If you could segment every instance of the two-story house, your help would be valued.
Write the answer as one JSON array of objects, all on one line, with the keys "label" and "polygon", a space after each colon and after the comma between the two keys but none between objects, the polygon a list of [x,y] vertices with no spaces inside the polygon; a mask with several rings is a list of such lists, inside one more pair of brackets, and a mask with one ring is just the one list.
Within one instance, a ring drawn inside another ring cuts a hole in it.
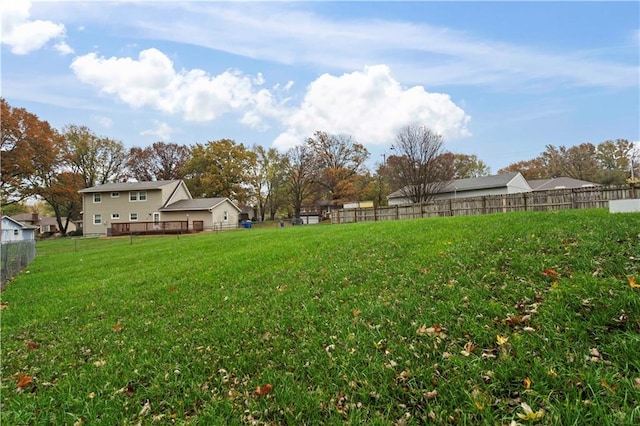
[{"label": "two-story house", "polygon": [[83,229],[85,235],[117,235],[133,233],[151,233],[184,232],[233,228],[237,227],[240,209],[228,198],[213,198],[193,199],[183,180],[166,180],[160,181],[109,183],[79,190],[83,200]]}]

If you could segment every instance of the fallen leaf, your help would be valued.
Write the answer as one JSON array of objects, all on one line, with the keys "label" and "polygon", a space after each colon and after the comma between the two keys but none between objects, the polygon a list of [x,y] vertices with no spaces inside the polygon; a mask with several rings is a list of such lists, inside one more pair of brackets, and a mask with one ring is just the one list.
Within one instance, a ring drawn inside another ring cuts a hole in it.
[{"label": "fallen leaf", "polygon": [[140,412],[139,411],[138,417],[142,417],[148,415],[151,409],[151,405],[148,399],[143,406]]},{"label": "fallen leaf", "polygon": [[520,404],[524,412],[524,414],[520,413],[517,413],[518,417],[523,420],[532,421],[538,420],[538,419],[542,418],[544,414],[544,410],[542,409],[538,410],[537,412],[533,412],[532,408],[525,402],[523,402]]},{"label": "fallen leaf", "polygon": [[122,325],[116,324],[112,327],[113,330],[117,332],[121,332],[123,329]]},{"label": "fallen leaf", "polygon": [[95,392],[92,392],[88,395],[89,399],[94,399],[95,397]]},{"label": "fallen leaf", "polygon": [[353,309],[352,311],[352,315],[355,317],[359,316],[361,313],[361,311],[357,309]]},{"label": "fallen leaf", "polygon": [[34,350],[38,348],[39,348],[40,345],[38,343],[31,341],[27,341],[26,343],[29,350]]},{"label": "fallen leaf", "polygon": [[639,389],[640,389],[640,377],[634,379],[634,386]]},{"label": "fallen leaf", "polygon": [[631,276],[630,278],[629,276],[629,285],[633,288],[640,288],[640,284],[637,283],[636,280],[635,276]]},{"label": "fallen leaf", "polygon": [[272,385],[269,383],[268,383],[263,386],[257,386],[254,392],[256,395],[260,396],[264,396],[268,394],[272,389]]},{"label": "fallen leaf", "polygon": [[531,381],[529,377],[526,377],[523,381],[524,388],[526,389],[530,389],[531,385]]},{"label": "fallen leaf", "polygon": [[18,373],[18,378],[17,387],[19,388],[23,388],[27,386],[32,383],[33,379],[33,377],[28,375],[24,375],[23,373]]},{"label": "fallen leaf", "polygon": [[169,286],[167,290],[171,292],[173,292],[177,291],[177,287],[175,286]]},{"label": "fallen leaf", "polygon": [[508,337],[500,335],[497,335],[496,340],[498,345],[501,346],[505,345],[508,341]]},{"label": "fallen leaf", "polygon": [[1,304],[0,305],[0,310],[3,310],[8,309],[8,304],[4,303],[3,303]]},{"label": "fallen leaf", "polygon": [[432,390],[434,391],[431,391],[424,393],[424,397],[427,399],[433,399],[438,395],[438,391],[436,390]]},{"label": "fallen leaf", "polygon": [[105,365],[106,363],[107,362],[103,359],[101,360],[96,361],[92,364],[97,367],[101,367]]},{"label": "fallen leaf", "polygon": [[559,273],[553,269],[549,268],[546,269],[542,271],[542,275],[543,274],[548,277],[555,278],[559,277]]}]

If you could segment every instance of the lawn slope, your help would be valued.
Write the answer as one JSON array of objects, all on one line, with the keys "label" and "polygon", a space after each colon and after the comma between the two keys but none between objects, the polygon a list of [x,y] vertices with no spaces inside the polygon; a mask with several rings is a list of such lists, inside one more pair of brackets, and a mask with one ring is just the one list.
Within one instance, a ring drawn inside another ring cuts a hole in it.
[{"label": "lawn slope", "polygon": [[361,423],[378,424],[502,424],[534,422],[540,424],[638,424],[640,416],[640,214],[609,215],[604,209],[545,213],[526,213],[342,225],[254,229],[186,236],[65,240],[39,242],[37,259],[1,293],[2,424],[311,424]]}]

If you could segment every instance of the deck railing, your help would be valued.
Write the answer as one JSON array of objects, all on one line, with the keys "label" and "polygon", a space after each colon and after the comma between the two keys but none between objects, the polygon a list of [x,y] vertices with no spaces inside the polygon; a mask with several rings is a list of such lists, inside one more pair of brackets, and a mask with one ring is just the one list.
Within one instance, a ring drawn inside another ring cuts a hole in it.
[{"label": "deck railing", "polygon": [[[135,222],[113,223],[111,224],[110,233],[111,236],[129,235],[158,234],[168,234],[189,233],[189,221],[160,221],[158,222]],[[201,227],[194,226],[194,230],[202,230]]]}]

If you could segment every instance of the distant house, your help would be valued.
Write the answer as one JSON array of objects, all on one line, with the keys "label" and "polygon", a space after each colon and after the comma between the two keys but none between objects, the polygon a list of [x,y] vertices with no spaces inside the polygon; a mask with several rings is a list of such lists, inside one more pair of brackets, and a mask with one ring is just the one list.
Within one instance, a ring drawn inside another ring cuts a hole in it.
[{"label": "distant house", "polygon": [[2,216],[1,223],[1,243],[28,241],[35,241],[35,234],[36,228],[22,223],[8,216]]},{"label": "distant house", "polygon": [[222,229],[237,226],[240,209],[228,198],[193,199],[183,180],[165,180],[161,181],[109,183],[88,188],[79,191],[83,199],[83,231],[85,235],[116,235],[122,233],[183,232]]},{"label": "distant house", "polygon": [[[454,180],[447,185],[434,195],[433,199],[451,199],[495,195],[519,193],[532,191],[531,187],[525,178],[518,172],[514,172],[505,174]],[[389,205],[393,205],[412,204],[411,199],[405,195],[404,188],[394,192],[387,197]]]},{"label": "distant house", "polygon": [[[55,217],[40,217],[38,213],[24,213],[16,215],[10,217],[22,223],[36,228],[36,234],[41,234],[50,233],[54,234],[60,232],[57,221]],[[70,220],[67,229],[67,233],[77,230],[77,223]],[[66,220],[66,216],[62,218],[63,224]]]},{"label": "distant house", "polygon": [[528,180],[533,192],[534,191],[541,191],[561,189],[571,189],[593,187],[601,186],[600,184],[568,177],[556,177],[556,178],[533,180]]}]

